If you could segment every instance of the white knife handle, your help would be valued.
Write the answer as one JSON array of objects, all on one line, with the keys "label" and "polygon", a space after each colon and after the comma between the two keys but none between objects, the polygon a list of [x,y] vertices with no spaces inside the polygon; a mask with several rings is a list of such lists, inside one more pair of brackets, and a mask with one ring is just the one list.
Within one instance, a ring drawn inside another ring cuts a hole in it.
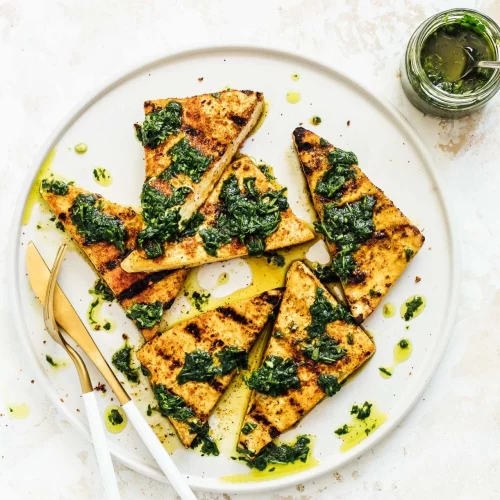
[{"label": "white knife handle", "polygon": [[150,426],[139,411],[132,400],[121,406],[126,413],[142,440],[149,450],[164,473],[182,500],[196,500],[196,497],[188,485],[186,479],[180,472]]},{"label": "white knife handle", "polygon": [[103,484],[106,500],[120,500],[119,492],[112,461],[108,446],[107,440],[101,415],[98,405],[95,392],[93,391],[82,394],[84,402],[97,460]]}]

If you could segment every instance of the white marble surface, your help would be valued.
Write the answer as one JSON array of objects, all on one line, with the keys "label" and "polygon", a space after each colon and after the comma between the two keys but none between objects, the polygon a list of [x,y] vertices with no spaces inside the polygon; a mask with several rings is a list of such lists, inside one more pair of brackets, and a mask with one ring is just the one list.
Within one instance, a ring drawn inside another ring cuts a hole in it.
[{"label": "white marble surface", "polygon": [[[422,135],[448,185],[457,212],[462,243],[463,275],[460,310],[448,350],[424,397],[391,437],[341,470],[311,482],[258,498],[280,500],[333,499],[495,499],[500,497],[500,345],[498,326],[500,318],[500,221],[498,203],[500,184],[500,96],[482,112],[454,123],[425,117],[408,103],[401,90],[398,75],[399,60],[408,38],[423,18],[457,5],[445,0],[348,0],[272,0],[239,2],[235,0],[196,1],[152,0],[0,0],[0,111],[0,212],[5,228],[10,225],[17,194],[33,158],[51,130],[84,95],[132,65],[190,44],[243,42],[282,46],[321,57],[364,81],[398,108]],[[0,376],[0,498],[75,499],[101,498],[100,481],[92,448],[69,424],[60,418],[25,365],[9,311],[7,289],[2,285],[0,300],[1,365]],[[170,488],[116,464],[122,498],[176,498]],[[459,4],[479,9],[500,21],[500,5],[497,0],[463,1]],[[7,406],[26,402],[31,412],[24,420],[8,418]],[[0,238],[0,282],[5,283],[7,238]],[[225,500],[231,496],[204,493],[199,498]]]}]

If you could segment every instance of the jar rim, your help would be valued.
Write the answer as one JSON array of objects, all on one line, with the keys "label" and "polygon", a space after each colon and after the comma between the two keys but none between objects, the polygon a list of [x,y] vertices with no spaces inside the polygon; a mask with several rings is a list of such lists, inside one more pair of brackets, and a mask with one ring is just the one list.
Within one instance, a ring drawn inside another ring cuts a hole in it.
[{"label": "jar rim", "polygon": [[[486,84],[481,87],[476,91],[465,94],[451,94],[434,85],[431,81],[422,67],[420,55],[423,45],[429,36],[440,27],[467,14],[471,14],[485,25],[486,29],[484,33],[495,53],[495,59],[500,61],[500,27],[492,18],[474,9],[454,8],[436,14],[427,19],[418,27],[408,45],[407,50],[407,59],[410,63],[413,71],[420,81],[420,87],[424,94],[438,106],[446,108],[455,107],[462,109],[473,106],[478,103],[483,103],[494,95],[500,86],[500,71],[496,70]],[[410,51],[412,42],[416,50]]]}]

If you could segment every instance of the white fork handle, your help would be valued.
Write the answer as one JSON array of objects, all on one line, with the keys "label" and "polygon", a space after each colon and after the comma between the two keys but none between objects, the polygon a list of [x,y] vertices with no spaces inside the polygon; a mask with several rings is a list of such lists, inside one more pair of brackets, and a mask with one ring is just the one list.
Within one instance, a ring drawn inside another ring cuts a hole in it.
[{"label": "white fork handle", "polygon": [[188,485],[186,479],[180,472],[150,426],[139,411],[132,400],[121,406],[126,413],[142,440],[149,450],[164,473],[182,500],[196,500],[196,497]]},{"label": "white fork handle", "polygon": [[96,397],[95,391],[82,394],[84,402],[97,460],[104,488],[105,496],[106,500],[120,500],[119,492],[112,461],[103,424]]}]

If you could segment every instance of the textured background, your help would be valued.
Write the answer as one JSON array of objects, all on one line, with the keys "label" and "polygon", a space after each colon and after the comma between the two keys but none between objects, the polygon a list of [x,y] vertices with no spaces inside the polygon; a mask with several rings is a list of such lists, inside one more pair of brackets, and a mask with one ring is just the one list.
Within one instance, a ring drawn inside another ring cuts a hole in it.
[{"label": "textured background", "polygon": [[[498,205],[500,182],[500,96],[482,112],[455,122],[425,117],[408,103],[401,90],[398,73],[399,60],[410,35],[421,21],[439,11],[458,6],[445,0],[361,0],[339,1],[317,0],[214,1],[186,0],[65,0],[0,0],[0,215],[7,232],[18,193],[32,159],[53,128],[83,96],[127,68],[188,45],[239,42],[277,45],[318,56],[365,82],[399,109],[423,137],[448,187],[456,209],[462,241],[463,275],[459,313],[448,351],[424,397],[391,437],[347,466],[313,482],[258,497],[277,500],[335,499],[497,499],[500,494],[500,341],[500,221]],[[101,498],[100,481],[92,447],[61,418],[39,389],[20,352],[8,306],[8,291],[3,287],[0,296],[1,363],[0,368],[0,498],[85,499]],[[170,488],[115,464],[123,498],[175,498]],[[499,0],[463,1],[459,5],[480,9],[500,22]],[[6,405],[27,402],[31,413],[25,420],[9,419]],[[8,235],[0,239],[0,283],[5,283]],[[229,495],[202,494],[203,499],[229,500]]]}]

